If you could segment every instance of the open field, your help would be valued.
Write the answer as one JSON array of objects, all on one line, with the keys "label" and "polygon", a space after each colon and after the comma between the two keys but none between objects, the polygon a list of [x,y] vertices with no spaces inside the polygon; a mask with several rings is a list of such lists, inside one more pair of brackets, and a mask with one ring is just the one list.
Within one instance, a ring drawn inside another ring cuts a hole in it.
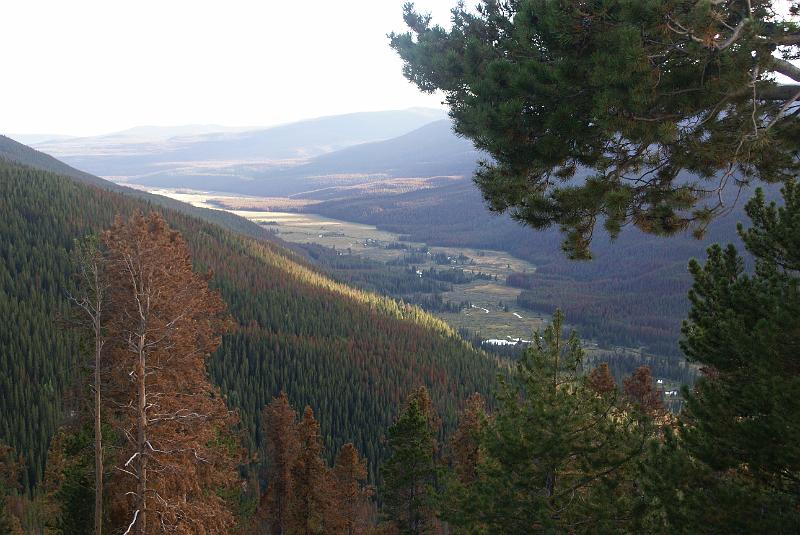
[{"label": "open field", "polygon": [[443,299],[455,302],[470,301],[474,307],[457,313],[438,313],[437,315],[452,325],[469,329],[487,339],[503,339],[509,337],[530,340],[534,330],[541,330],[547,318],[516,307],[515,300],[520,290],[506,286],[502,283],[486,281],[474,281],[467,284],[454,286],[453,291],[444,293]]},{"label": "open field", "polygon": [[[453,291],[442,293],[443,300],[458,303],[468,300],[475,308],[465,309],[458,313],[436,313],[455,328],[466,328],[487,338],[530,338],[532,330],[540,328],[545,318],[533,314],[516,306],[516,298],[521,290],[505,286],[505,277],[512,272],[534,272],[536,266],[499,251],[449,247],[427,247],[425,243],[401,242],[399,235],[377,229],[373,226],[336,220],[317,215],[301,213],[257,212],[246,213],[237,211],[236,213],[277,230],[279,236],[286,241],[296,243],[315,243],[382,262],[400,261],[412,251],[426,248],[425,261],[414,260],[413,264],[420,270],[434,269],[441,270],[449,267],[433,260],[439,255],[445,255],[451,258],[450,267],[461,269],[467,272],[483,273],[498,280],[478,280],[465,284],[454,285]],[[470,259],[459,264],[459,257]]]},{"label": "open field", "polygon": [[286,211],[297,210],[316,203],[317,201],[284,197],[257,197],[231,194],[180,189],[155,189],[134,185],[129,186],[134,188],[165,196],[200,207],[212,209],[231,211],[240,215],[244,212],[275,211]]}]

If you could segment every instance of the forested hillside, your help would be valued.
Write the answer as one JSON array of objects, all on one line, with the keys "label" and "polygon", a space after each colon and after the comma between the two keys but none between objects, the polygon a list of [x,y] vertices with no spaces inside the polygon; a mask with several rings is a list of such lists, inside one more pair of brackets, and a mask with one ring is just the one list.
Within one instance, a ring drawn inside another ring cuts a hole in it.
[{"label": "forested hillside", "polygon": [[393,301],[348,288],[295,261],[293,255],[274,243],[242,236],[202,220],[155,204],[149,199],[80,184],[68,178],[0,160],[0,309],[2,320],[16,328],[3,330],[0,347],[0,440],[11,444],[26,460],[25,486],[32,487],[42,474],[48,442],[64,414],[63,396],[84,365],[79,338],[60,321],[69,316],[66,296],[71,287],[73,240],[108,227],[116,213],[128,216],[138,211],[158,210],[187,241],[198,270],[214,270],[212,285],[220,290],[239,327],[227,337],[208,363],[213,379],[234,408],[240,409],[246,445],[256,451],[262,443],[259,414],[263,406],[283,388],[295,406],[312,405],[319,414],[324,441],[332,452],[349,440],[368,458],[373,476],[384,446],[380,440],[402,400],[417,385],[427,385],[448,429],[452,426],[456,404],[474,390],[486,392],[497,370],[492,360],[468,347],[446,325],[414,308],[399,306]]},{"label": "forested hillside", "polygon": [[57,159],[18,142],[5,136],[0,135],[0,160],[4,160],[69,177],[79,182],[95,185],[103,189],[116,191],[164,207],[220,225],[230,230],[256,238],[266,238],[271,236],[256,224],[245,219],[223,211],[196,207],[163,196],[151,194],[147,192],[122,186],[74,168]]},{"label": "forested hillside", "polygon": [[22,163],[37,168],[68,176],[78,181],[111,188],[114,189],[119,189],[120,187],[110,182],[105,181],[88,173],[76,169],[47,154],[33,149],[8,137],[0,135],[0,158],[14,162]]}]

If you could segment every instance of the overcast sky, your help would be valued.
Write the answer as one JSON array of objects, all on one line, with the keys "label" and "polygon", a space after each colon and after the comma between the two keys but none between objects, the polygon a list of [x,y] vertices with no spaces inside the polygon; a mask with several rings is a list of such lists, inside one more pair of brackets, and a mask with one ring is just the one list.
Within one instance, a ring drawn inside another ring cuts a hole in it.
[{"label": "overcast sky", "polygon": [[[0,49],[2,53],[2,82],[0,86],[0,133],[99,134],[144,125],[219,124],[229,126],[260,126],[346,112],[405,108],[417,106],[441,107],[441,96],[422,94],[401,75],[402,62],[388,46],[387,32],[404,30],[401,7],[406,0],[307,0],[300,2],[277,0],[0,0]],[[431,12],[436,22],[446,25],[454,0],[416,0],[418,9]]]}]

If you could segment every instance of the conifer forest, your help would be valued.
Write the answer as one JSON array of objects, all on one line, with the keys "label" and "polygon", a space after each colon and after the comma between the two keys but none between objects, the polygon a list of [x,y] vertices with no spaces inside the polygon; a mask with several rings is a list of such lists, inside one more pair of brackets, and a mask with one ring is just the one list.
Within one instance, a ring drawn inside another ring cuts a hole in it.
[{"label": "conifer forest", "polygon": [[[800,534],[800,2],[793,0],[477,0],[470,2],[311,2],[305,14],[290,6],[214,5],[97,7],[51,5],[40,12],[15,0],[8,5],[9,81],[0,91],[0,174],[0,535],[411,535]],[[51,97],[24,89],[49,70],[63,76]],[[153,88],[119,81],[121,65]],[[221,124],[185,124],[186,110]],[[129,102],[98,100],[99,91],[119,91]],[[128,36],[142,15],[149,26]],[[16,49],[22,31],[36,39]],[[73,73],[56,66],[68,55]],[[220,36],[209,49],[208,27]],[[16,74],[22,64],[44,68]]]}]

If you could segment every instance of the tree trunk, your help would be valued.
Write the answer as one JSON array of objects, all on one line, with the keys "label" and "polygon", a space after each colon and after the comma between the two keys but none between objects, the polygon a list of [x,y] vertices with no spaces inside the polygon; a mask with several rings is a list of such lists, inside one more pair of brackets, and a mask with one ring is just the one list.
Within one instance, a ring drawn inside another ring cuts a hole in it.
[{"label": "tree trunk", "polygon": [[144,337],[141,335],[139,345],[139,357],[137,370],[138,388],[138,425],[137,442],[138,460],[139,464],[137,492],[139,514],[137,531],[139,535],[145,535],[146,531],[147,512],[146,505],[147,480],[146,429],[147,424],[146,413],[146,383],[145,385],[146,372],[144,348]]},{"label": "tree trunk", "polygon": [[95,410],[94,428],[95,440],[95,506],[94,517],[95,535],[101,535],[102,531],[103,507],[103,465],[102,442],[101,413],[100,402],[101,404],[100,379],[100,356],[102,345],[99,336],[99,321],[94,324],[96,329],[95,342],[95,367],[94,374],[95,394],[94,398]]}]

